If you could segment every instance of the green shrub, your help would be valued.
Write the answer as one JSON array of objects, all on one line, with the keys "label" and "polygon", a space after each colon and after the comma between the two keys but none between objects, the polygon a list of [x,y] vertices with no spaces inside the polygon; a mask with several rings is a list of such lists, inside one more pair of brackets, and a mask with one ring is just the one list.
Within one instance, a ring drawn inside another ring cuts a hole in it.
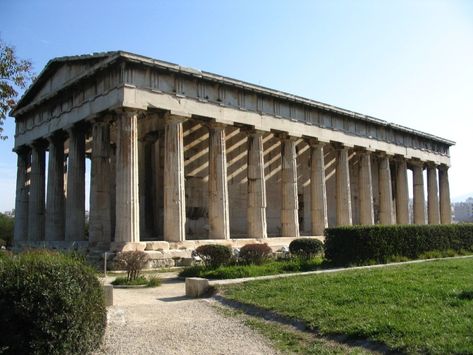
[{"label": "green shrub", "polygon": [[239,257],[247,264],[253,264],[260,265],[265,261],[269,259],[272,254],[272,250],[266,243],[262,244],[256,243],[248,244],[243,246],[240,250]]},{"label": "green shrub", "polygon": [[320,240],[316,239],[306,238],[300,238],[292,241],[289,246],[290,253],[295,256],[303,258],[308,259],[322,253],[324,249],[323,244]]},{"label": "green shrub", "polygon": [[205,264],[212,267],[217,267],[226,264],[230,262],[232,256],[232,252],[231,248],[227,246],[221,245],[206,244],[196,248],[196,253],[201,257]]},{"label": "green shrub", "polygon": [[327,259],[336,264],[342,265],[357,264],[366,264],[369,259],[377,263],[383,263],[396,258],[416,259],[426,253],[437,251],[443,255],[452,255],[451,249],[456,253],[462,253],[473,250],[473,224],[462,224],[452,225],[412,225],[374,226],[358,226],[329,228],[325,229],[325,255]]},{"label": "green shrub", "polygon": [[156,287],[161,285],[161,279],[157,277],[153,276],[152,276],[148,278],[143,276],[139,276],[132,280],[130,280],[126,277],[117,277],[110,283],[113,285],[121,285],[134,286],[138,286],[142,285],[148,287]]},{"label": "green shrub", "polygon": [[0,339],[0,353],[11,354],[82,354],[91,352],[100,345],[106,327],[106,312],[101,286],[94,272],[90,267],[75,259],[59,253],[42,251],[34,251],[0,259],[0,328],[2,332]]},{"label": "green shrub", "polygon": [[118,253],[114,260],[118,268],[126,270],[127,274],[127,280],[132,281],[136,279],[140,276],[142,270],[146,265],[149,259],[148,255],[142,251],[126,251],[124,252]]}]

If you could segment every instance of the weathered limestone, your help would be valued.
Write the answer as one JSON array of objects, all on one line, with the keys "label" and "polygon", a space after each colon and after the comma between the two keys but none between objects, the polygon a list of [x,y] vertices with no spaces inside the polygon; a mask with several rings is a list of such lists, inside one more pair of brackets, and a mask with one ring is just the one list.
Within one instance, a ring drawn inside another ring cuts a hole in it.
[{"label": "weathered limestone", "polygon": [[337,212],[336,217],[337,221],[337,225],[352,225],[351,193],[350,184],[349,168],[348,147],[342,147],[337,149],[338,150],[336,174],[336,198]]},{"label": "weathered limestone", "polygon": [[408,207],[409,200],[408,189],[407,168],[407,164],[405,158],[398,158],[396,161],[396,219],[398,224],[409,224],[409,205]]},{"label": "weathered limestone", "polygon": [[267,238],[266,203],[266,187],[264,167],[263,142],[263,131],[251,131],[248,135],[248,166],[247,170],[248,186],[247,212],[248,228],[248,238]]},{"label": "weathered limestone", "polygon": [[451,205],[449,184],[448,173],[448,166],[444,165],[440,165],[438,170],[439,176],[439,182],[440,216],[440,220],[442,224],[450,224],[452,217]]},{"label": "weathered limestone", "polygon": [[185,118],[180,116],[170,115],[165,117],[164,170],[164,241],[185,241],[185,224],[186,220],[185,197],[184,162],[183,131],[183,122]]},{"label": "weathered limestone", "polygon": [[85,139],[84,128],[80,127],[74,127],[68,130],[69,138],[69,152],[67,172],[67,187],[66,210],[65,241],[79,241],[84,240],[85,234]]},{"label": "weathered limestone", "polygon": [[379,183],[380,203],[379,220],[380,224],[387,225],[393,224],[393,209],[392,192],[391,175],[389,159],[388,155],[381,155],[379,159]]},{"label": "weathered limestone", "polygon": [[[327,226],[382,223],[409,223],[409,207],[407,165],[414,170],[414,222],[423,225],[426,221],[423,169],[428,163],[429,223],[451,223],[450,199],[447,169],[450,163],[449,148],[454,142],[325,104],[208,73],[197,71],[124,52],[55,59],[13,110],[16,120],[15,147],[18,157],[15,239],[19,246],[79,247],[117,251],[161,249],[163,242],[171,249],[179,249],[177,254],[162,253],[162,258],[174,265],[172,258],[190,260],[191,250],[201,244],[216,243],[238,247],[251,241],[273,243],[277,238],[286,245],[300,234],[321,236]],[[92,159],[90,195],[90,223],[88,241],[84,236],[85,208],[85,157]],[[45,140],[51,134],[50,143],[47,208],[45,208]],[[64,144],[60,132],[68,131],[69,140]],[[373,157],[373,152],[385,152],[382,158]],[[91,122],[93,140],[89,140],[88,129]],[[33,146],[31,156],[25,147]]]},{"label": "weathered limestone", "polygon": [[209,208],[209,239],[230,239],[230,232],[228,204],[227,169],[225,142],[225,126],[220,124],[211,124],[209,127]]},{"label": "weathered limestone", "polygon": [[118,111],[116,117],[117,131],[116,176],[116,218],[115,243],[140,242],[139,216],[138,166],[138,111]]},{"label": "weathered limestone", "polygon": [[297,177],[296,146],[296,138],[285,135],[281,135],[281,156],[282,160],[281,167],[281,189],[282,197],[281,220],[281,237],[299,237],[298,202]]},{"label": "weathered limestone", "polygon": [[17,163],[17,173],[16,190],[15,213],[14,238],[15,241],[24,241],[28,239],[28,209],[29,199],[27,182],[28,180],[28,175],[27,170],[30,164],[30,152],[27,147],[23,147],[17,151],[18,158]]},{"label": "weathered limestone", "polygon": [[359,184],[359,204],[360,223],[366,225],[370,225],[374,224],[374,217],[373,194],[372,182],[371,161],[371,154],[369,151],[360,152]]},{"label": "weathered limestone", "polygon": [[51,241],[60,241],[64,240],[65,224],[65,210],[64,181],[64,135],[60,132],[48,138],[49,144],[48,174],[47,189],[46,213],[45,232],[45,239]]},{"label": "weathered limestone", "polygon": [[311,199],[311,220],[312,234],[316,236],[320,236],[324,235],[324,229],[328,226],[327,211],[327,202],[325,178],[324,143],[318,142],[319,143],[310,142],[311,146],[311,159],[310,163]]},{"label": "weathered limestone", "polygon": [[91,168],[90,206],[89,229],[89,242],[91,246],[106,246],[110,244],[112,235],[111,226],[111,188],[112,182],[110,178],[114,174],[111,174],[110,159],[110,122],[108,118],[104,118],[94,120],[92,128],[92,145]]},{"label": "weathered limestone", "polygon": [[439,200],[438,193],[437,174],[437,170],[436,166],[432,164],[427,164],[427,172],[428,194],[428,224],[439,224],[440,222]]},{"label": "weathered limestone", "polygon": [[413,188],[414,192],[413,196],[414,212],[414,224],[425,224],[425,202],[424,187],[423,168],[423,164],[416,161],[412,163],[413,177]]},{"label": "weathered limestone", "polygon": [[44,240],[45,214],[45,146],[43,142],[37,142],[31,145],[32,152],[31,159],[30,186],[30,191],[28,211],[28,241],[39,241]]}]

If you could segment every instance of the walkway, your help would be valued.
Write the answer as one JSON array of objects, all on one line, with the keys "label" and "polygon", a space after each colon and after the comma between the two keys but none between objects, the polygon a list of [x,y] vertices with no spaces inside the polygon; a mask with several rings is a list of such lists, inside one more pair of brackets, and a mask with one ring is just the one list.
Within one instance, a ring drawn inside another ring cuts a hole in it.
[{"label": "walkway", "polygon": [[267,341],[236,319],[222,316],[216,308],[211,305],[211,301],[203,299],[189,299],[185,297],[185,289],[184,282],[173,279],[167,279],[163,285],[157,288],[131,289],[114,289],[114,305],[108,309],[108,324],[103,347],[97,354],[219,354],[276,354],[275,350],[268,345]]}]

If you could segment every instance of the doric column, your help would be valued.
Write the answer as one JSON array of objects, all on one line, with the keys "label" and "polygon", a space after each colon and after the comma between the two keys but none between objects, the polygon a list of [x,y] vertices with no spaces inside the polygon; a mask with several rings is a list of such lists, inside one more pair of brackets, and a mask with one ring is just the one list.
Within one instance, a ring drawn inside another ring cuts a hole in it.
[{"label": "doric column", "polygon": [[404,158],[399,157],[396,162],[396,219],[398,224],[409,224],[409,202],[408,189],[407,168],[407,164]]},{"label": "doric column", "polygon": [[373,194],[372,183],[371,160],[371,152],[368,151],[360,152],[359,184],[359,194],[360,212],[359,210],[360,218],[360,224],[365,225],[370,225],[374,224],[374,217]]},{"label": "doric column", "polygon": [[80,127],[74,127],[68,130],[69,140],[69,153],[67,171],[67,184],[66,215],[65,236],[66,241],[79,241],[84,240],[85,232],[85,139],[84,128]]},{"label": "doric column", "polygon": [[439,186],[440,208],[440,219],[442,224],[451,224],[451,207],[450,194],[448,174],[448,165],[439,165]]},{"label": "doric column", "polygon": [[58,241],[64,240],[65,224],[65,207],[64,184],[64,135],[62,132],[48,137],[49,145],[48,174],[47,185],[46,213],[45,232],[45,240]]},{"label": "doric column", "polygon": [[320,236],[324,235],[324,229],[328,226],[327,211],[327,202],[325,178],[324,146],[324,143],[320,142],[309,142],[311,149],[310,182],[311,184],[310,188],[311,194],[311,224],[312,234],[316,236]]},{"label": "doric column", "polygon": [[248,226],[248,238],[267,238],[266,202],[266,188],[264,166],[263,132],[258,130],[249,132],[248,137],[248,168],[247,172],[248,184],[247,214]]},{"label": "doric column", "polygon": [[138,186],[139,182],[138,175],[138,111],[120,111],[116,113],[117,135],[116,172],[116,219],[115,242],[119,243],[136,242],[140,242],[139,203],[139,195]]},{"label": "doric column", "polygon": [[227,176],[226,151],[225,146],[225,126],[221,124],[210,124],[209,129],[209,183],[208,187],[209,195],[209,239],[230,239],[229,214]]},{"label": "doric column", "polygon": [[439,199],[438,195],[437,174],[437,167],[433,164],[427,164],[427,172],[428,194],[428,224],[439,224],[440,222]]},{"label": "doric column", "polygon": [[297,175],[296,146],[296,142],[297,138],[284,135],[281,138],[281,147],[282,169],[281,173],[282,197],[281,222],[281,237],[291,237],[295,238],[299,236],[298,205]]},{"label": "doric column", "polygon": [[414,224],[425,224],[425,203],[424,188],[423,167],[423,163],[419,162],[412,162],[413,178],[413,188],[414,192],[413,196],[414,212]]},{"label": "doric column", "polygon": [[380,207],[379,214],[379,220],[380,224],[387,225],[393,224],[393,209],[392,192],[391,175],[389,159],[387,155],[384,154],[379,157],[379,168],[378,172],[379,180]]},{"label": "doric column", "polygon": [[92,127],[92,143],[91,166],[90,199],[89,230],[89,244],[94,247],[97,246],[106,247],[110,244],[112,235],[111,208],[111,188],[113,177],[110,166],[110,123],[108,118],[101,117],[94,120]]},{"label": "doric column", "polygon": [[28,210],[28,241],[39,241],[44,240],[45,215],[45,144],[41,142],[36,142],[31,147],[32,151],[31,160],[30,185],[30,190]]},{"label": "doric column", "polygon": [[28,207],[29,199],[27,181],[28,179],[27,174],[27,170],[30,164],[30,150],[26,147],[22,147],[16,151],[18,156],[17,165],[16,195],[15,206],[14,242],[25,241],[28,237]]},{"label": "doric column", "polygon": [[351,193],[350,183],[349,168],[348,147],[342,147],[337,149],[338,150],[336,174],[336,193],[337,215],[336,219],[337,221],[337,225],[352,225]]},{"label": "doric column", "polygon": [[183,133],[183,125],[184,117],[172,115],[165,116],[164,171],[164,241],[185,241],[186,206],[185,208],[185,183]]}]

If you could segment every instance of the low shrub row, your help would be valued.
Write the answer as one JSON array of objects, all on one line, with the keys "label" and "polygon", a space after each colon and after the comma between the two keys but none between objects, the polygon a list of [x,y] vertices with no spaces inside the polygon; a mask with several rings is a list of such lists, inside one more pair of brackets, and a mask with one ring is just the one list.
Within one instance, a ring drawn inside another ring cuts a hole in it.
[{"label": "low shrub row", "polygon": [[[245,245],[234,255],[231,247],[223,245],[209,244],[202,245],[196,248],[195,252],[203,261],[207,267],[216,268],[222,265],[227,265],[231,263],[260,265],[269,260],[273,255],[272,249],[265,243],[250,243]],[[292,241],[289,246],[289,250],[292,256],[307,259],[314,257],[323,253],[323,243],[317,239],[305,238],[299,238]]]},{"label": "low shrub row", "polygon": [[392,259],[401,258],[415,259],[429,252],[436,251],[453,251],[459,253],[466,251],[473,251],[473,224],[452,224],[450,225],[427,225],[357,226],[330,228],[325,229],[325,256],[328,261],[338,265],[344,265],[374,263],[384,263]]}]

